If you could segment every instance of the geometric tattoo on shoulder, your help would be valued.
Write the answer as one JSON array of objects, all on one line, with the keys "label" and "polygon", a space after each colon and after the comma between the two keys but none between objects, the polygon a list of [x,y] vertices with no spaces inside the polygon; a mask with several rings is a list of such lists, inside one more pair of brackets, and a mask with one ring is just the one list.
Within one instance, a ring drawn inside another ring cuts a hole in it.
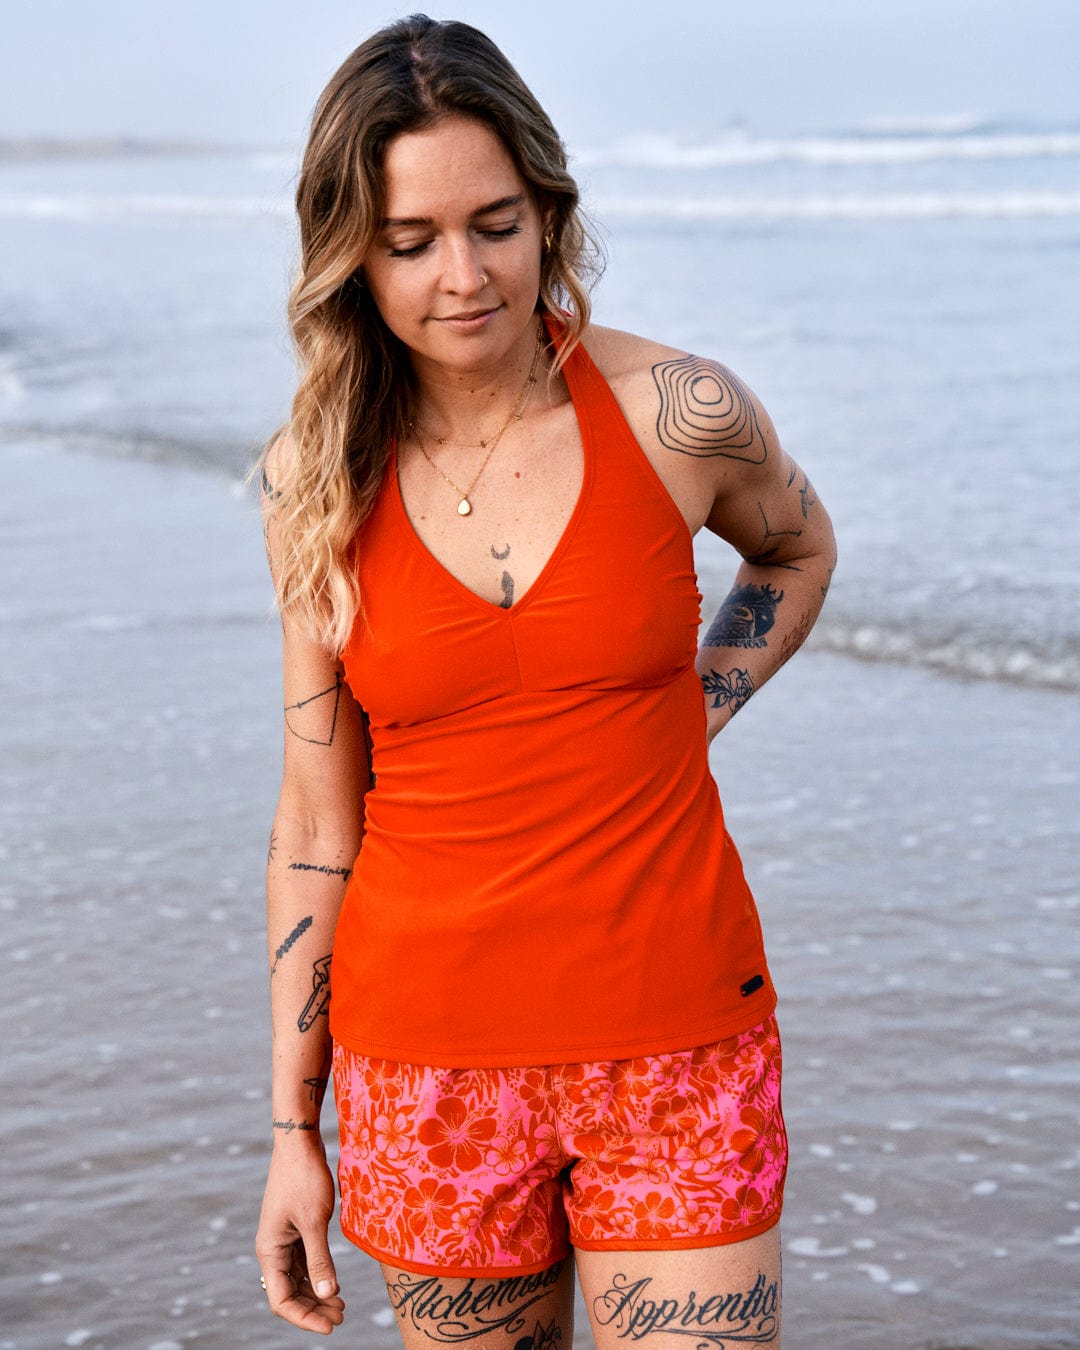
[{"label": "geometric tattoo on shoulder", "polygon": [[740,668],[733,668],[723,675],[713,669],[701,677],[703,689],[706,696],[712,696],[711,708],[729,707],[733,715],[749,700],[755,690],[754,682],[747,670]]},{"label": "geometric tattoo on shoulder", "polygon": [[767,645],[765,634],[774,626],[777,606],[783,598],[784,591],[775,591],[770,585],[747,584],[734,587],[725,600],[710,626],[702,645],[708,647],[761,648]]},{"label": "geometric tattoo on shoulder", "polygon": [[330,999],[330,971],[332,954],[328,954],[315,962],[313,968],[313,987],[312,992],[299,1017],[297,1024],[300,1031],[305,1032],[309,1030],[320,1016],[328,1016]]},{"label": "geometric tattoo on shoulder", "polygon": [[284,710],[286,726],[294,736],[309,743],[328,746],[333,742],[343,685],[342,673],[335,672],[335,684],[293,705],[286,706]]},{"label": "geometric tattoo on shoulder", "polygon": [[677,452],[697,457],[725,457],[756,464],[764,463],[767,449],[749,392],[732,373],[717,363],[690,355],[654,365],[652,371],[660,396],[657,429],[658,438],[664,446]]}]

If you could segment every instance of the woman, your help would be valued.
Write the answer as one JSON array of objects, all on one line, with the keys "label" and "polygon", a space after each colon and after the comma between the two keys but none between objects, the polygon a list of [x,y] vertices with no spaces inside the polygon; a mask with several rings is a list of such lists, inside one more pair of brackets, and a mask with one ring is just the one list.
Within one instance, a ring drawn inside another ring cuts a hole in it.
[{"label": "woman", "polygon": [[[582,275],[590,255],[561,141],[507,60],[475,29],[416,16],[378,33],[349,57],[319,101],[298,190],[303,256],[290,313],[304,368],[290,423],[267,454],[264,477],[267,543],[284,625],[285,768],[267,868],[274,1038],[273,1151],[257,1245],[270,1308],[297,1326],[328,1334],[344,1317],[326,1234],[335,1199],[317,1125],[332,1058],[342,1142],[339,1176],[345,1234],[380,1261],[406,1347],[466,1340],[501,1350],[572,1344],[572,1252],[597,1343],[780,1343],[780,1263],[777,1229],[786,1160],[772,991],[755,911],[707,766],[707,743],[804,639],[822,603],[835,557],[828,518],[755,397],[725,367],[632,335],[591,326]],[[731,542],[745,559],[694,663],[700,609],[690,541],[703,525]]]}]

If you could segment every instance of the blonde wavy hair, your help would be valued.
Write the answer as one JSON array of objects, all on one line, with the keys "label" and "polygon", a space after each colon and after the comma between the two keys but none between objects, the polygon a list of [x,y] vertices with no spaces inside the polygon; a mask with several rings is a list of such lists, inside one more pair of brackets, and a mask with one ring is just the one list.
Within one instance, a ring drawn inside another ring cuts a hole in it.
[{"label": "blonde wavy hair", "polygon": [[378,31],[351,54],[329,82],[315,109],[296,194],[301,250],[299,270],[290,294],[288,319],[301,367],[289,421],[274,434],[259,463],[272,528],[275,583],[280,610],[335,655],[340,654],[362,609],[354,561],[364,521],[375,503],[392,447],[406,432],[416,389],[407,349],[386,329],[359,271],[384,215],[383,161],[393,137],[429,127],[450,114],[465,115],[487,124],[504,143],[550,224],[550,245],[544,251],[537,309],[559,314],[566,327],[555,361],[563,363],[588,325],[590,306],[586,282],[600,273],[601,253],[580,211],[578,188],[568,172],[566,149],[547,115],[508,60],[486,36],[467,24],[415,15]]}]

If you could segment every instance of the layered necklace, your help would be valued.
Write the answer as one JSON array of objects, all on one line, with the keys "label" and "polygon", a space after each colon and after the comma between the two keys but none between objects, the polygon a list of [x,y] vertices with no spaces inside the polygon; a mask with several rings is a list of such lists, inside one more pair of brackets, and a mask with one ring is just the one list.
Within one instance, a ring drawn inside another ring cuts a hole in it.
[{"label": "layered necklace", "polygon": [[543,324],[538,324],[537,337],[529,372],[508,417],[491,437],[477,442],[455,442],[426,430],[427,435],[438,445],[451,444],[467,448],[486,449],[486,454],[467,488],[463,489],[458,486],[428,452],[424,443],[425,428],[415,418],[409,425],[423,456],[455,492],[459,499],[456,507],[457,515],[464,517],[471,515],[473,508],[470,498],[487,466],[499,442],[512,423],[521,420],[533,386],[536,382],[540,355],[543,345]]}]

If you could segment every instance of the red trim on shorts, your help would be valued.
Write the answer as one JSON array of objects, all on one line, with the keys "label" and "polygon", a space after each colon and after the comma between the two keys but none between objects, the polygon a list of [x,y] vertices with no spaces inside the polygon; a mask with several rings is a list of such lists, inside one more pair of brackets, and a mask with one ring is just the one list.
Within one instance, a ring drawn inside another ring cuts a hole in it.
[{"label": "red trim on shorts", "polygon": [[745,1228],[713,1235],[699,1235],[682,1238],[654,1239],[579,1240],[574,1245],[574,1249],[585,1251],[665,1251],[694,1250],[734,1244],[759,1236],[778,1224],[781,1218],[781,1211],[779,1207],[772,1216]]},{"label": "red trim on shorts", "polygon": [[341,1230],[344,1236],[361,1250],[381,1263],[401,1271],[445,1278],[506,1278],[539,1273],[549,1269],[572,1255],[572,1248],[567,1247],[561,1254],[540,1262],[484,1268],[461,1267],[442,1264],[438,1265],[423,1263],[380,1251],[364,1240],[342,1223]]}]

